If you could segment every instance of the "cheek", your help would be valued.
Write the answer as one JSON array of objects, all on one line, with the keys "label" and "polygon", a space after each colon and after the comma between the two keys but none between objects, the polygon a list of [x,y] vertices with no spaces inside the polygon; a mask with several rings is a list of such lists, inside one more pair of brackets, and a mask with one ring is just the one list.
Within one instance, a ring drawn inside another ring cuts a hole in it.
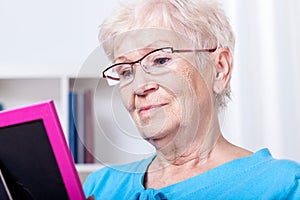
[{"label": "cheek", "polygon": [[182,63],[184,67],[177,67],[176,70],[180,75],[183,80],[184,78],[184,83],[182,84],[188,94],[189,95],[194,97],[201,106],[203,101],[208,101],[210,102],[213,92],[212,88],[212,84],[208,77],[210,77],[209,74],[209,67],[205,67],[206,71],[202,70],[200,70],[196,67],[187,61]]},{"label": "cheek", "polygon": [[197,106],[197,102],[195,93],[193,87],[191,86],[192,74],[191,70],[184,70],[182,66],[182,70],[178,71],[173,70],[169,75],[164,77],[160,79],[160,84],[169,95],[172,96],[173,101],[173,105],[167,111],[167,118],[172,121],[169,123],[179,123],[180,121],[181,126],[186,126],[189,120],[190,122],[192,113],[194,113]]},{"label": "cheek", "polygon": [[204,135],[208,134],[211,127],[212,126],[211,121],[214,114],[215,109],[214,108],[214,97],[212,89],[212,84],[206,79],[204,75],[198,72],[197,73],[195,72],[191,78],[190,85],[191,91],[193,94],[195,101],[195,109],[191,112],[194,112],[194,116],[195,120],[198,120],[198,127],[194,127],[196,131],[197,130],[201,129],[201,134]]},{"label": "cheek", "polygon": [[130,91],[128,87],[119,87],[119,91],[121,98],[122,101],[125,108],[130,112],[133,110],[133,95]]},{"label": "cheek", "polygon": [[[182,111],[182,125],[187,124],[191,121],[194,121],[195,124],[197,124],[198,120],[202,120],[206,116],[210,117],[213,111],[213,94],[211,88],[211,83],[205,79],[205,75],[200,72],[197,68],[193,67],[190,63],[182,62],[182,64],[177,66],[174,70],[172,74],[173,74],[170,82],[169,89],[171,87],[179,102],[180,108],[178,109]],[[164,84],[168,84],[167,82]]]}]

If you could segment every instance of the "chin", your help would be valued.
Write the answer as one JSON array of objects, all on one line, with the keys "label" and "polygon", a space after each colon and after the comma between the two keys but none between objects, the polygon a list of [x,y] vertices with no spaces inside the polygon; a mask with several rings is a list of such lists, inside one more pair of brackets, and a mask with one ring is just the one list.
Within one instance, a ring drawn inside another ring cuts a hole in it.
[{"label": "chin", "polygon": [[159,139],[165,136],[167,134],[162,130],[156,130],[153,128],[152,130],[152,128],[148,126],[146,127],[139,127],[139,131],[144,140],[150,140]]},{"label": "chin", "polygon": [[160,129],[155,128],[151,129],[150,127],[144,128],[146,127],[139,127],[140,133],[143,138],[154,146],[156,147],[156,149],[162,148],[171,143],[175,140],[176,136],[178,133],[180,125],[174,126],[173,122],[172,125],[173,126],[164,126]]}]

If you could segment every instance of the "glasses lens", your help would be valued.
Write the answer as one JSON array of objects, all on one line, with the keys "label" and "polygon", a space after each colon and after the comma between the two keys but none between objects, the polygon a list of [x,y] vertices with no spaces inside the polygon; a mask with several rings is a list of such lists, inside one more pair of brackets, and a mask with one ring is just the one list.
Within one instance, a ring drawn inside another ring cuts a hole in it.
[{"label": "glasses lens", "polygon": [[133,75],[132,68],[133,67],[129,64],[117,64],[105,72],[105,76],[107,77],[107,81],[109,82],[109,85],[115,85],[119,83],[120,82],[126,82],[131,80]]},{"label": "glasses lens", "polygon": [[141,64],[146,71],[149,72],[153,73],[157,73],[165,69],[173,60],[173,56],[172,52],[170,48],[165,48],[167,49],[164,49],[157,51],[154,52],[145,57],[141,62]]},{"label": "glasses lens", "polygon": [[132,65],[130,64],[120,64],[122,65],[118,65],[113,68],[113,69],[120,80],[121,81],[127,81],[132,79],[133,75],[132,69]]}]

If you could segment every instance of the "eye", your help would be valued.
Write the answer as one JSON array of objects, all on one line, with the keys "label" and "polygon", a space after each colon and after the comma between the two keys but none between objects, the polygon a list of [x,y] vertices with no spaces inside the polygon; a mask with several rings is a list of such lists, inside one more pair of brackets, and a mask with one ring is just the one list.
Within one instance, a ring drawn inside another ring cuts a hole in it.
[{"label": "eye", "polygon": [[119,74],[120,79],[128,79],[132,77],[132,69],[130,65],[123,65],[125,66],[120,66],[117,70],[118,76]]},{"label": "eye", "polygon": [[150,62],[151,64],[147,66],[151,66],[155,68],[159,68],[167,66],[171,61],[172,59],[172,57],[167,55],[158,55],[160,56],[153,57]]},{"label": "eye", "polygon": [[164,65],[169,62],[171,58],[167,57],[160,57],[153,60],[153,65],[156,66]]}]

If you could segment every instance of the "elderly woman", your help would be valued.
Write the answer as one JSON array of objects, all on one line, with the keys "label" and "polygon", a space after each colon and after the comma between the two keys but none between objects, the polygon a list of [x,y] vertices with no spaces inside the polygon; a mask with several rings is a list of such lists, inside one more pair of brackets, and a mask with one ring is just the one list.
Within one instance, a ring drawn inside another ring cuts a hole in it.
[{"label": "elderly woman", "polygon": [[112,167],[107,167],[91,174],[84,185],[84,190],[87,197],[92,195],[97,199],[300,199],[300,165],[292,161],[274,159],[266,148],[254,153],[234,145],[227,141],[222,135],[219,124],[218,112],[226,106],[226,102],[230,94],[230,80],[232,69],[234,45],[235,41],[230,24],[223,11],[217,3],[211,0],[145,0],[123,7],[113,13],[112,17],[108,19],[101,25],[100,40],[106,53],[113,63],[102,72],[110,85],[118,85],[123,102],[137,126],[143,138],[154,146],[157,154],[149,158],[133,163]]}]

